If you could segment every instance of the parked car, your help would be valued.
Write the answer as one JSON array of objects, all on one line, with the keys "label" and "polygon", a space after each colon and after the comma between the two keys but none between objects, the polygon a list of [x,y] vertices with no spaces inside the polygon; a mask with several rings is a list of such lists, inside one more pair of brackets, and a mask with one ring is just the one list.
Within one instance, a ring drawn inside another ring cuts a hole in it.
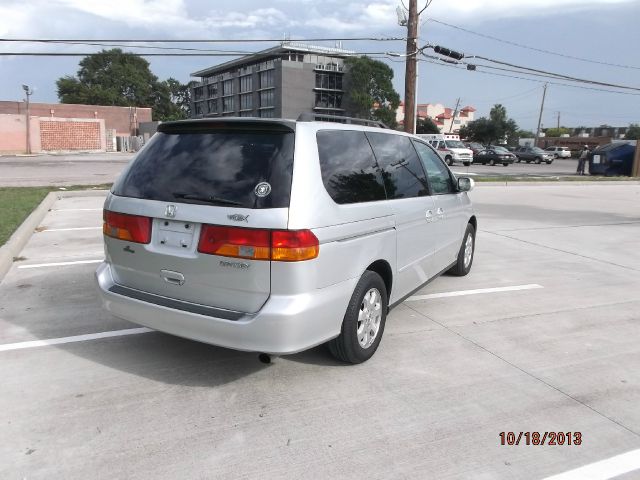
[{"label": "parked car", "polygon": [[118,179],[105,201],[103,230],[106,256],[95,276],[104,307],[118,317],[184,338],[236,349],[275,355],[295,353],[327,342],[335,358],[357,364],[371,358],[381,342],[388,310],[431,279],[446,271],[466,276],[473,262],[477,221],[467,192],[474,186],[470,177],[455,177],[431,145],[415,136],[374,126],[313,121],[301,117],[298,121],[275,119],[204,119],[162,123],[155,134]]},{"label": "parked car", "polygon": [[476,142],[465,142],[464,145],[473,152],[473,156],[475,160],[477,154],[481,151],[485,149],[485,146],[480,143]]},{"label": "parked car", "polygon": [[554,159],[553,155],[537,147],[518,147],[514,152],[517,157],[517,162],[521,162],[523,160],[527,163],[534,162],[538,164],[545,162],[548,164],[552,163]]},{"label": "parked car", "polygon": [[554,146],[550,146],[545,149],[545,151],[551,153],[554,157],[555,159],[562,158],[571,158],[571,152],[569,148],[568,147]]},{"label": "parked car", "polygon": [[508,166],[516,161],[517,157],[503,147],[494,146],[480,151],[475,158],[475,163],[480,163],[485,166],[488,162],[492,166],[500,163],[504,166]]},{"label": "parked car", "polygon": [[613,176],[624,175],[631,176],[633,162],[635,151],[635,146],[625,142],[617,142],[604,145],[597,148],[589,155],[589,173],[598,175]]}]

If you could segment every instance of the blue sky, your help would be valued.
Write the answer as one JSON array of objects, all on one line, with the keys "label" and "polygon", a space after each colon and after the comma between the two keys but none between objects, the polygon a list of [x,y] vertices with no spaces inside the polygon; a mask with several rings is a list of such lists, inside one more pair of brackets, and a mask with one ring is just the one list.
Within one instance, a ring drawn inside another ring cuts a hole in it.
[{"label": "blue sky", "polygon": [[[376,36],[404,36],[407,30],[398,26],[395,10],[401,1],[293,0],[258,1],[254,0],[219,1],[191,0],[112,0],[108,2],[88,0],[3,0],[0,4],[0,38],[213,38],[220,39],[281,38],[286,34],[295,39]],[[473,55],[480,55],[512,63],[594,80],[640,87],[640,29],[636,26],[640,13],[640,0],[434,0],[421,17],[420,44],[439,44]],[[459,96],[463,105],[474,105],[479,116],[487,114],[493,103],[502,103],[522,128],[535,129],[542,92],[542,83],[456,69],[420,61],[418,96],[419,103],[442,103],[452,107]],[[549,85],[542,125],[555,127],[559,111],[562,124],[568,126],[625,125],[640,121],[640,95],[624,95],[553,85]],[[32,101],[56,102],[55,80],[62,76],[77,73],[79,57],[0,57],[0,100],[18,100],[22,98],[21,83],[36,87]],[[172,76],[186,82],[190,72],[230,59],[223,57],[149,58],[153,72],[162,79]],[[433,22],[429,17],[473,31],[544,50],[636,68],[622,68],[575,60],[539,52],[481,37]],[[100,47],[11,44],[2,43],[0,51],[92,52]],[[404,42],[345,42],[342,47],[361,52],[404,52]],[[396,90],[403,96],[404,62],[388,58],[383,60],[394,69]],[[213,45],[207,48],[256,51],[271,44]],[[187,46],[201,48],[206,46],[194,44]]]}]

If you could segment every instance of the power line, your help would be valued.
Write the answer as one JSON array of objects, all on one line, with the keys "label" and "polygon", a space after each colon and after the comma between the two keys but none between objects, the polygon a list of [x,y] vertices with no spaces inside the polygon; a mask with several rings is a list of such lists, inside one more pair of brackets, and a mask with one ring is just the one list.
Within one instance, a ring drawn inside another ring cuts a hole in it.
[{"label": "power line", "polygon": [[[640,96],[640,93],[624,92],[592,87],[588,87],[558,82],[542,80],[513,75],[482,71],[483,70],[475,70],[474,73],[517,79],[541,83],[548,83],[554,85],[580,89],[625,95]],[[443,63],[439,61],[420,59],[421,61],[444,67],[454,68],[454,69],[467,72],[467,68],[456,67],[457,62],[451,62]],[[520,72],[513,70],[506,70],[511,72],[527,74],[524,72]],[[437,57],[430,56],[428,57],[438,60],[442,60]]]},{"label": "power line", "polygon": [[425,22],[429,21],[481,37],[518,47],[547,54],[584,62],[629,69],[633,69],[640,70],[640,66],[636,66],[612,63],[575,56],[547,50],[522,44],[508,40],[477,32],[451,24],[437,20],[433,18],[427,18]]},{"label": "power line", "polygon": [[[160,53],[138,52],[124,52],[144,57],[150,56],[169,57],[217,57],[240,56],[251,55],[260,52],[236,53],[231,52],[225,53]],[[78,57],[94,55],[101,52],[87,52],[83,53],[79,52],[64,53],[60,52],[0,52],[0,56],[33,56],[40,57],[44,56],[55,57]],[[367,55],[387,55],[389,52],[357,52],[350,54],[345,54],[346,56]]]},{"label": "power line", "polygon": [[[532,68],[511,63],[478,55],[467,55],[463,53],[452,51],[444,47],[427,44],[420,51],[424,54],[424,48],[433,48],[435,52],[447,57],[453,58],[455,60],[443,60],[452,63],[463,63],[474,68],[479,65],[471,65],[461,59],[478,59],[510,67],[525,71],[516,71],[516,73],[541,76],[558,79],[601,86],[610,87],[640,92],[640,88],[580,78],[558,73]],[[484,65],[484,67],[498,69],[500,68]]]},{"label": "power line", "polygon": [[87,42],[127,43],[249,43],[272,42],[282,43],[283,42],[300,42],[323,41],[406,41],[406,38],[400,37],[344,37],[342,38],[318,38],[296,39],[289,39],[283,40],[282,38],[274,39],[47,39],[25,38],[0,38],[0,42],[48,43]]}]

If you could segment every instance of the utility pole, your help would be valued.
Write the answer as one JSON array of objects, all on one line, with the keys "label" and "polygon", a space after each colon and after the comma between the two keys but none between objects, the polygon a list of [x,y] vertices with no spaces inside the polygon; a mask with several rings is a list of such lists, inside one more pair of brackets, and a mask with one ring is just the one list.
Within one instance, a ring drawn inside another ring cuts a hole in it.
[{"label": "utility pole", "polygon": [[557,127],[559,131],[560,128],[560,117],[561,113],[559,110],[557,113]]},{"label": "utility pole", "polygon": [[404,131],[410,133],[415,133],[416,117],[416,101],[417,49],[417,39],[418,21],[417,0],[409,0],[409,14],[407,27],[408,31],[406,49],[405,91],[405,106],[404,111],[405,115],[404,124]]},{"label": "utility pole", "polygon": [[549,84],[545,83],[543,89],[543,93],[538,122],[536,134],[534,142],[534,147],[537,147],[540,131],[542,115],[543,113],[544,103],[546,94],[546,90],[548,85]]},{"label": "utility pole", "polygon": [[33,90],[27,85],[22,84],[22,87],[25,92],[26,98],[25,103],[26,101],[26,153],[31,155],[30,134],[30,97],[33,93]]},{"label": "utility pole", "polygon": [[460,97],[458,97],[457,100],[453,115],[451,121],[450,127],[449,129],[449,133],[451,133],[454,123],[458,109],[460,101]]}]

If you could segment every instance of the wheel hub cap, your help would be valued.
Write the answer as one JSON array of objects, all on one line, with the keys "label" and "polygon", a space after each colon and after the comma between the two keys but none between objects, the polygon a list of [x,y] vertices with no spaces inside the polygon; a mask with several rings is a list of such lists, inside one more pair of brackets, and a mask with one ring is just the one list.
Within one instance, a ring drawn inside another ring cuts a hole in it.
[{"label": "wheel hub cap", "polygon": [[357,326],[357,336],[360,346],[365,349],[369,348],[374,342],[378,334],[382,317],[382,301],[380,291],[375,288],[371,288],[364,296],[359,310]]},{"label": "wheel hub cap", "polygon": [[469,234],[465,242],[464,255],[464,266],[466,270],[469,266],[470,266],[472,258],[473,252],[473,237]]}]

